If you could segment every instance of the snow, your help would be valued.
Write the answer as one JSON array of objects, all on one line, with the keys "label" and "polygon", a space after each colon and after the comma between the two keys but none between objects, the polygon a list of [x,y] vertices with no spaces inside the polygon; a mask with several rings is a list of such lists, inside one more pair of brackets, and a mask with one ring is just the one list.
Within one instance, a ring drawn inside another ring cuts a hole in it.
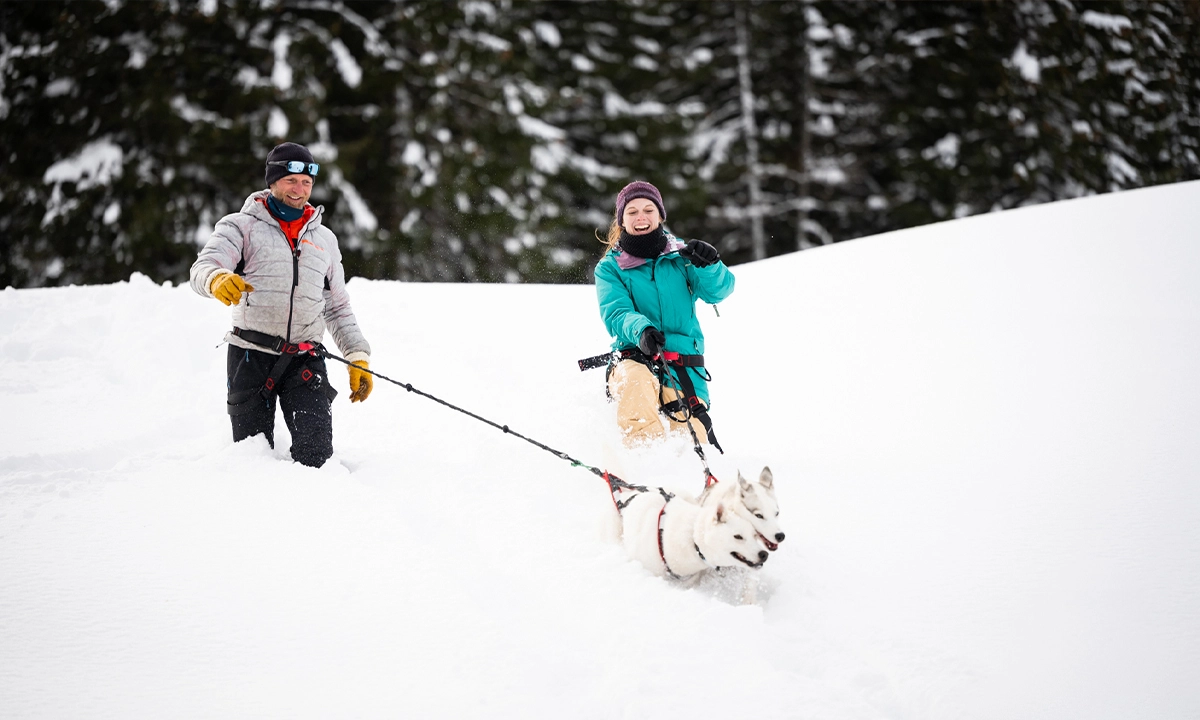
[{"label": "snow", "polygon": [[[602,535],[612,505],[596,476],[493,427],[380,380],[366,403],[349,405],[344,370],[335,362],[335,457],[317,471],[290,463],[283,423],[274,451],[260,440],[231,444],[223,400],[226,307],[138,275],[118,285],[0,291],[0,704],[5,718],[519,717],[638,718],[1183,718],[1200,716],[1200,334],[1199,183],[1187,183],[977,216],[737,266],[738,289],[717,314],[702,304],[718,434],[729,455],[709,457],[718,478],[773,469],[787,538],[761,571],[759,602],[739,607],[711,588],[685,589],[650,574]],[[701,465],[684,440],[634,453],[618,449],[599,371],[579,373],[574,362],[608,345],[588,286],[407,284],[354,278],[349,287],[378,371],[629,480],[699,492]]]},{"label": "snow", "polygon": [[[331,186],[337,190],[346,202],[354,226],[361,231],[367,233],[374,233],[378,228],[378,220],[355,186],[351,183],[337,167],[331,167],[329,173],[331,180]],[[352,247],[347,242],[346,247]]]},{"label": "snow", "polygon": [[268,135],[274,138],[282,138],[288,136],[290,129],[290,123],[282,109],[274,105],[271,109],[268,117],[267,130]]},{"label": "snow", "polygon": [[64,197],[61,186],[64,182],[75,183],[79,191],[110,183],[122,175],[124,153],[120,147],[106,136],[86,144],[75,156],[54,163],[43,173],[43,183],[53,187],[41,224],[43,228],[50,226],[57,218],[70,212],[80,204],[78,199]]},{"label": "snow", "polygon": [[188,101],[184,95],[180,94],[173,97],[170,104],[172,108],[180,118],[191,124],[208,123],[223,129],[228,129],[233,126],[233,122],[217,113],[207,110]]},{"label": "snow", "polygon": [[533,29],[537,37],[548,46],[555,48],[559,47],[562,42],[562,37],[560,31],[551,23],[543,21],[535,21],[533,24]]},{"label": "snow", "polygon": [[274,61],[271,78],[274,85],[277,89],[285,91],[291,89],[293,82],[293,71],[288,59],[288,55],[292,39],[290,33],[285,30],[279,32],[272,42]]},{"label": "snow", "polygon": [[1023,41],[1018,43],[1016,50],[1007,64],[1016,68],[1020,74],[1026,81],[1036,84],[1040,82],[1041,68],[1040,60],[1028,52],[1027,47]]},{"label": "snow", "polygon": [[339,74],[348,87],[357,88],[361,82],[363,71],[351,52],[341,40],[335,37],[329,39],[329,46],[335,58]]},{"label": "snow", "polygon": [[77,183],[80,190],[107,184],[121,176],[123,164],[123,150],[107,136],[86,144],[75,156],[54,163],[43,173],[43,183],[58,185],[64,182]]},{"label": "snow", "polygon": [[1080,16],[1080,20],[1086,25],[1105,30],[1111,33],[1118,34],[1124,31],[1131,30],[1133,26],[1132,22],[1128,17],[1099,12],[1091,10],[1087,10]]}]

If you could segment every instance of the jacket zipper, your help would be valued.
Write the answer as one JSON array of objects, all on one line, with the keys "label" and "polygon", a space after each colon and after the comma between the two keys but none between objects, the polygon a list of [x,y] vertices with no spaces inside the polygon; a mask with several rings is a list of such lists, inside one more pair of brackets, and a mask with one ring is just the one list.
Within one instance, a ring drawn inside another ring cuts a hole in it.
[{"label": "jacket zipper", "polygon": [[[663,305],[662,291],[655,281],[655,278],[658,262],[664,258],[661,254],[651,262],[651,282],[656,291],[656,299],[658,300],[660,324],[665,325],[666,320]],[[660,327],[659,329],[665,336],[666,332],[665,328]]]},{"label": "jacket zipper", "polygon": [[294,308],[294,296],[295,290],[298,286],[298,264],[300,253],[299,247],[293,246],[292,250],[293,264],[293,282],[289,298],[289,312],[287,326],[287,336],[286,341],[291,344],[291,333]]},{"label": "jacket zipper", "polygon": [[298,286],[298,271],[300,252],[299,242],[301,237],[307,233],[313,222],[320,214],[315,212],[309,221],[297,236],[295,242],[290,238],[288,238],[286,232],[283,233],[291,249],[293,260],[293,281],[291,291],[289,295],[289,312],[287,324],[287,331],[286,342],[291,343],[291,337],[292,323],[294,311],[295,291]]}]

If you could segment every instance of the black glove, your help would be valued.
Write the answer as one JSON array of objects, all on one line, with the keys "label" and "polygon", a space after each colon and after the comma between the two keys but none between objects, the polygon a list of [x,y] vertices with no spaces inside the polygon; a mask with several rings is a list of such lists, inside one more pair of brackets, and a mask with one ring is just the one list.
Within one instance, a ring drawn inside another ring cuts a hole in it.
[{"label": "black glove", "polygon": [[661,352],[665,344],[665,337],[663,333],[653,326],[649,326],[643,332],[638,343],[639,348],[643,353],[652,358]]},{"label": "black glove", "polygon": [[692,240],[687,242],[686,246],[679,250],[679,254],[690,261],[695,267],[702,268],[706,267],[715,263],[720,259],[719,254],[714,246],[705,242],[697,240]]}]

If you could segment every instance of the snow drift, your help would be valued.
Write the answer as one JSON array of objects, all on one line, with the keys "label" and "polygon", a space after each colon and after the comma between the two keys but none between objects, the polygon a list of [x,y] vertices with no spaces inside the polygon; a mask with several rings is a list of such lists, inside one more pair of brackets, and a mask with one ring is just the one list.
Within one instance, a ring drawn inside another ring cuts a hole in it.
[{"label": "snow drift", "polygon": [[[773,468],[788,539],[762,570],[760,603],[740,607],[705,589],[684,590],[650,575],[600,535],[611,506],[601,480],[525,443],[386,382],[361,406],[335,401],[335,457],[319,471],[289,463],[282,422],[274,451],[260,440],[231,444],[223,397],[226,307],[140,276],[112,286],[0,291],[0,715],[6,718],[523,717],[634,718],[1185,718],[1200,715],[1200,283],[1200,183],[1188,183],[1003,212],[875,237],[734,268],[739,287],[717,314],[698,306],[709,340],[715,423],[728,455],[711,459],[718,478]],[[701,466],[685,441],[637,453],[618,452],[600,370],[581,374],[573,362],[607,347],[591,287],[404,284],[354,279],[349,290],[373,350],[372,367],[593,464],[618,464],[629,479],[698,493]],[[346,371],[334,363],[330,375],[344,392]]]}]

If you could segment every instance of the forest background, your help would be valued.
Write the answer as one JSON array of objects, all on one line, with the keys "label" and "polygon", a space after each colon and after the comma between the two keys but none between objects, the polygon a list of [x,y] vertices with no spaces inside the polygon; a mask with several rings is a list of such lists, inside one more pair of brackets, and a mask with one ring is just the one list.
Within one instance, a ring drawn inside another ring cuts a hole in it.
[{"label": "forest background", "polygon": [[306,143],[322,166],[313,196],[342,242],[347,275],[404,280],[463,282],[588,282],[619,187],[638,177],[662,189],[673,233],[714,243],[732,264],[943,220],[1067,198],[1200,178],[1200,2],[1024,0],[1009,2],[596,1],[434,0],[395,2],[224,0],[1,1],[0,13],[0,288],[115,282],[139,271],[157,281],[181,282],[215,222],[263,185],[263,158],[281,140]]}]

